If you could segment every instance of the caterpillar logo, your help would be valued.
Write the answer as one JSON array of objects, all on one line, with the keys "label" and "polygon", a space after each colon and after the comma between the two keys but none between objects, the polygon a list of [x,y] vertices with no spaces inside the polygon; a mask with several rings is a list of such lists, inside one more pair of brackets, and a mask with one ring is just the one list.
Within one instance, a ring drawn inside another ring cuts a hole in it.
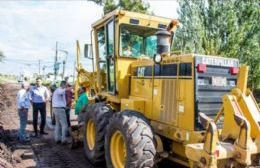
[{"label": "caterpillar logo", "polygon": [[137,77],[144,77],[145,75],[145,67],[138,67],[137,70]]},{"label": "caterpillar logo", "polygon": [[220,58],[212,56],[208,57],[210,56],[198,56],[197,59],[197,63],[201,63],[203,64],[216,66],[229,67],[238,67],[239,61],[236,59],[224,58],[222,57]]}]

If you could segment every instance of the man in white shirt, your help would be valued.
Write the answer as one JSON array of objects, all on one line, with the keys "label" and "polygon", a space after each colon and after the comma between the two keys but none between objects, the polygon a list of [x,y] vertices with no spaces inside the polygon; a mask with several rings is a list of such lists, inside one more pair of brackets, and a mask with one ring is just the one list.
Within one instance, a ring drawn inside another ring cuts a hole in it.
[{"label": "man in white shirt", "polygon": [[54,138],[56,143],[59,143],[66,144],[66,135],[68,127],[67,123],[66,112],[65,113],[66,105],[66,93],[65,95],[66,82],[64,81],[62,81],[59,88],[56,89],[53,94],[52,99],[52,106],[55,117],[55,123],[56,121],[55,128],[55,136]]},{"label": "man in white shirt", "polygon": [[30,107],[30,93],[29,95],[30,85],[26,82],[25,81],[22,85],[22,88],[18,91],[17,96],[17,101],[18,113],[20,121],[20,128],[18,132],[18,137],[17,135],[18,140],[22,142],[29,141],[29,139],[26,135],[26,131],[25,131],[27,123],[28,117],[28,111]]}]

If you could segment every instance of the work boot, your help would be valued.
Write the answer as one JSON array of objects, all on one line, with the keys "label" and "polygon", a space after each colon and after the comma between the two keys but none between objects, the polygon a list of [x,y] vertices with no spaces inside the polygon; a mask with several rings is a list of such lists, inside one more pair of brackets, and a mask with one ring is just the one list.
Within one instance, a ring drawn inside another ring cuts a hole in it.
[{"label": "work boot", "polygon": [[59,140],[54,143],[59,144],[62,142]]},{"label": "work boot", "polygon": [[60,143],[63,145],[67,145],[67,142],[65,141]]},{"label": "work boot", "polygon": [[39,137],[38,133],[34,133],[33,132],[32,137],[37,138]]},{"label": "work boot", "polygon": [[48,133],[43,131],[41,131],[40,134],[43,135],[48,135]]}]

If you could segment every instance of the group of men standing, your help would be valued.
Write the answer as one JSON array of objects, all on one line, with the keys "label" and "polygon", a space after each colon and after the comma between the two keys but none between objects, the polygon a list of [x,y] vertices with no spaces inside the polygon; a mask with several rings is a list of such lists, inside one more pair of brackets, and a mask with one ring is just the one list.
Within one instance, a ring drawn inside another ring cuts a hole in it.
[{"label": "group of men standing", "polygon": [[[38,137],[40,133],[40,135],[44,135],[49,134],[44,130],[46,122],[46,104],[50,99],[50,95],[49,91],[46,87],[42,85],[42,81],[41,78],[36,78],[36,85],[31,87],[29,83],[25,81],[22,85],[22,89],[18,91],[17,97],[18,107],[18,112],[20,119],[20,128],[18,134],[18,139],[21,141],[27,141],[31,139],[26,135],[25,127],[26,128],[28,117],[28,112],[31,104],[33,108],[33,124],[34,132],[33,137]],[[70,113],[72,106],[73,98],[73,94],[71,86],[66,79],[66,81],[61,81],[60,86],[53,92],[52,97],[52,109],[54,113],[55,119],[55,124],[54,139],[56,143],[60,143],[65,144],[67,143],[67,138],[69,135],[69,129],[71,125],[70,120]],[[83,86],[80,91],[80,96],[76,104],[75,109],[75,114],[77,115],[81,112],[86,110],[86,107],[88,103],[88,99],[87,97],[86,90]],[[41,119],[40,130],[38,130],[38,115],[40,112]]]},{"label": "group of men standing", "polygon": [[[57,88],[54,92],[52,96],[52,106],[55,117],[55,124],[56,122],[55,129],[55,134],[54,138],[56,143],[59,144],[59,143],[66,144],[67,142],[67,138],[66,138],[69,132],[68,129],[71,125],[70,120],[70,111],[72,106],[73,94],[71,90],[70,86],[66,81],[62,81],[59,88]],[[75,108],[75,113],[78,117],[78,121],[79,125],[82,123],[83,119],[82,114],[86,111],[88,103],[88,98],[85,87],[81,87],[79,90],[79,97],[76,103]]]}]

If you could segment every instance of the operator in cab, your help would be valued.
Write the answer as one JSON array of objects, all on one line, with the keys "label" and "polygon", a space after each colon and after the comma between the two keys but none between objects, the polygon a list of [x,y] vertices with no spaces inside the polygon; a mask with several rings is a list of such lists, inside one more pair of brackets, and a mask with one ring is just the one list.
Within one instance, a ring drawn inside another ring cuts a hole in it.
[{"label": "operator in cab", "polygon": [[126,46],[124,49],[123,54],[123,56],[130,57],[132,54],[131,47],[130,46]]}]

